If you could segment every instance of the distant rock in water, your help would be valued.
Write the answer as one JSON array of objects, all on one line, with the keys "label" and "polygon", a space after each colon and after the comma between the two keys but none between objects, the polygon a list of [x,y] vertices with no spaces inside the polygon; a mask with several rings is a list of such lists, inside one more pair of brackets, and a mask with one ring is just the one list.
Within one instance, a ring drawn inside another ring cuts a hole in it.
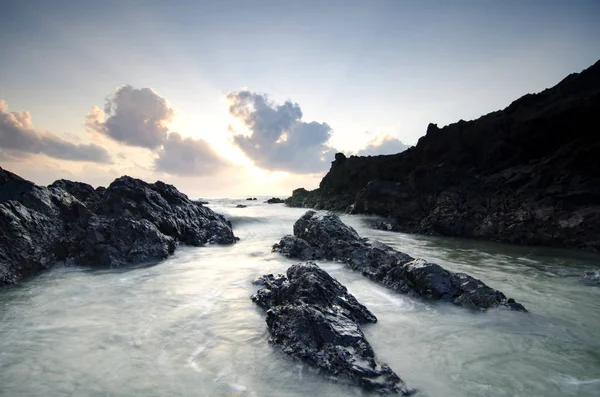
[{"label": "distant rock in water", "polygon": [[297,189],[286,201],[287,206],[335,210],[378,215],[396,219],[394,230],[433,235],[470,237],[518,244],[566,247],[589,250],[600,250],[600,141],[597,119],[600,112],[600,61],[578,74],[571,74],[554,87],[535,94],[525,95],[503,110],[493,112],[473,121],[462,121],[440,128],[435,124],[430,124],[416,146],[398,154],[372,157],[338,156],[316,190]]},{"label": "distant rock in water", "polygon": [[519,311],[527,311],[522,305],[507,297],[501,292],[489,287],[479,280],[464,273],[451,272],[436,264],[413,258],[382,243],[361,238],[354,229],[346,225],[334,214],[319,215],[314,211],[308,211],[293,225],[294,236],[284,236],[281,241],[273,246],[273,250],[291,258],[305,260],[325,259],[342,261],[365,276],[397,292],[429,300],[451,302],[456,305],[475,310],[485,310],[498,307],[504,307]]},{"label": "distant rock in water", "polygon": [[242,204],[238,204],[237,206],[236,204],[236,208],[246,208],[247,206]]},{"label": "distant rock in water", "polygon": [[115,267],[164,259],[173,253],[178,243],[199,246],[210,243],[230,244],[236,241],[229,221],[201,204],[191,200],[172,186],[159,181],[153,184],[125,176],[117,179],[107,188],[95,188],[84,183],[60,180],[46,187],[36,185],[0,168],[0,285],[14,283],[27,276],[33,275],[52,266],[56,261],[67,260],[81,265]]},{"label": "distant rock in water", "polygon": [[600,270],[595,270],[597,271],[590,271],[586,272],[582,275],[582,279],[583,281],[600,285]]},{"label": "distant rock in water", "polygon": [[267,200],[266,202],[269,204],[275,204],[282,203],[286,202],[284,200],[279,198],[274,197],[272,198]]},{"label": "distant rock in water", "polygon": [[344,286],[312,262],[292,265],[287,271],[287,275],[265,275],[258,279],[256,283],[263,286],[251,299],[267,312],[266,322],[271,335],[270,342],[281,347],[285,353],[305,361],[330,375],[349,379],[363,388],[385,394],[394,394],[411,395],[415,390],[408,389],[404,383],[388,366],[377,364],[373,350],[361,330],[359,324],[377,322],[376,317],[352,295],[347,290]]},{"label": "distant rock in water", "polygon": [[255,198],[250,197],[245,199],[248,201],[258,200],[256,199],[258,198],[253,197]]}]

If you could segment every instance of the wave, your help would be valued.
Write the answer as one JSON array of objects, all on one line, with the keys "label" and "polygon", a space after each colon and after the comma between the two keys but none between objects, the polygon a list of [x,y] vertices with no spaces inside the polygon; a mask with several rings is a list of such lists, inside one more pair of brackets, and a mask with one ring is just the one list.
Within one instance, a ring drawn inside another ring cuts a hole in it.
[{"label": "wave", "polygon": [[241,216],[237,216],[225,215],[227,219],[231,222],[233,226],[238,226],[246,224],[265,224],[270,222],[269,218],[263,217]]}]

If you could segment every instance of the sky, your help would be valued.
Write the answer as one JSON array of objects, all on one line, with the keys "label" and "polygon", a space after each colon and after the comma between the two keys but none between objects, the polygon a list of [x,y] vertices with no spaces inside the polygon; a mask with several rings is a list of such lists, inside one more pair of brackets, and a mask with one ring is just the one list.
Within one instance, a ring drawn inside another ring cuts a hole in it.
[{"label": "sky", "polygon": [[42,185],[63,178],[105,186],[124,173],[147,181],[164,180],[192,197],[287,196],[297,187],[316,188],[337,152],[363,155],[394,154],[416,144],[430,122],[443,126],[462,119],[469,120],[505,107],[524,94],[538,92],[595,63],[600,57],[600,1],[511,0],[401,1],[309,1],[162,1],[144,0],[62,1],[2,1],[0,16],[0,166]]}]

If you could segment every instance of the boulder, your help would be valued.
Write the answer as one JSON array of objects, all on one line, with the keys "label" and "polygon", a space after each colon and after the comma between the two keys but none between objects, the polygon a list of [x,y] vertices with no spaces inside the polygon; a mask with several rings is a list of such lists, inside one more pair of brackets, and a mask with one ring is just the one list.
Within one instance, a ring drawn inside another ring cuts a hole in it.
[{"label": "boulder", "polygon": [[336,280],[312,262],[293,264],[287,271],[287,275],[264,275],[255,282],[262,286],[251,299],[267,312],[266,322],[271,335],[270,342],[280,347],[285,353],[309,363],[328,375],[348,379],[363,388],[385,394],[396,394],[409,395],[413,393],[392,369],[377,362],[374,352],[360,328],[360,324],[377,322],[377,318]]},{"label": "boulder", "polygon": [[451,302],[456,305],[471,309],[484,311],[492,308],[503,307],[519,311],[527,311],[522,305],[506,297],[503,293],[464,273],[456,273],[449,271],[438,265],[421,259],[416,259],[379,242],[361,238],[354,229],[344,224],[336,214],[318,214],[314,211],[308,211],[296,221],[293,228],[294,236],[284,236],[279,243],[273,246],[273,250],[291,258],[305,260],[325,259],[342,261],[365,276],[397,292],[429,300]]},{"label": "boulder", "polygon": [[237,206],[236,204],[236,208],[246,208],[247,206],[242,204],[238,204]]},{"label": "boulder", "polygon": [[93,266],[117,267],[127,265],[158,261],[173,253],[178,243],[200,246],[208,243],[230,244],[236,241],[230,222],[203,205],[189,199],[175,188],[160,181],[153,184],[125,176],[117,179],[107,188],[93,188],[87,184],[63,180],[59,180],[46,187],[36,185],[0,168],[0,285],[14,283],[24,277],[33,275],[52,266],[57,260]]}]

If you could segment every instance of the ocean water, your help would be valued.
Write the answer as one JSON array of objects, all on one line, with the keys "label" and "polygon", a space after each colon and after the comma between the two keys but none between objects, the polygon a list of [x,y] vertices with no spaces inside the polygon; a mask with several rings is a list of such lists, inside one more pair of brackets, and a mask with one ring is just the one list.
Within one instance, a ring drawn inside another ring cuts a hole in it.
[{"label": "ocean water", "polygon": [[[241,241],[233,246],[180,247],[172,257],[155,265],[125,269],[100,270],[60,266],[20,284],[0,289],[0,396],[147,396],[355,396],[370,395],[343,381],[327,378],[301,362],[290,358],[269,343],[264,313],[251,302],[250,295],[257,289],[250,282],[261,274],[284,272],[294,261],[270,252],[272,244],[291,232],[293,223],[305,210],[242,200],[213,200],[209,206],[230,218]],[[460,239],[427,237],[370,230],[371,216],[345,216],[341,218],[364,236],[377,239],[411,255],[433,261],[449,269],[469,273],[525,305],[531,313],[496,310],[481,314],[444,304],[427,303],[396,294],[364,278],[341,263],[322,261],[317,263],[337,279],[378,317],[379,322],[362,327],[380,362],[388,363],[421,396],[463,397],[468,396],[600,396],[600,287],[580,282],[579,276],[586,270],[600,269],[600,254],[543,248],[521,247]],[[234,208],[238,203],[249,205],[245,209]]]}]

